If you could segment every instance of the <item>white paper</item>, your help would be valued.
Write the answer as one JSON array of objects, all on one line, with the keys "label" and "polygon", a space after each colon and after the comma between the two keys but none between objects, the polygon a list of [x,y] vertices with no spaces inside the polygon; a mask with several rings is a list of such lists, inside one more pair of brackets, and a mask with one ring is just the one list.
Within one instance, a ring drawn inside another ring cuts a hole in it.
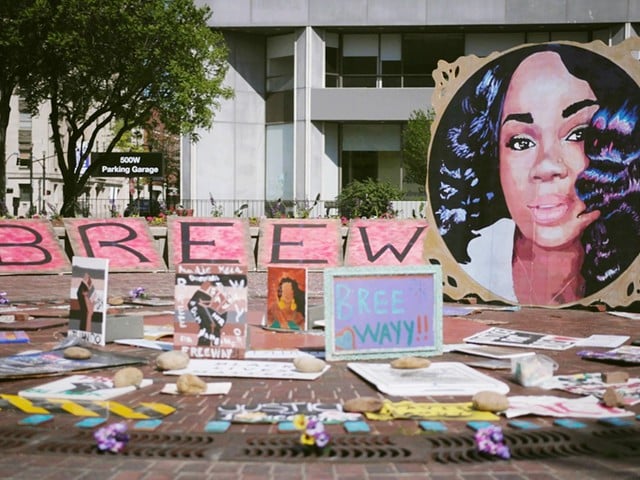
[{"label": "white paper", "polygon": [[239,360],[201,359],[191,359],[186,369],[164,371],[165,375],[181,375],[187,373],[193,374],[202,377],[226,377],[249,378],[266,378],[300,380],[314,380],[318,378],[331,367],[328,365],[320,372],[309,373],[299,372],[291,362]]},{"label": "white paper", "polygon": [[596,418],[619,417],[634,416],[633,412],[624,409],[604,406],[595,396],[589,396],[572,399],[554,396],[514,396],[509,398],[509,408],[504,412],[507,418],[512,418],[524,415],[535,415],[556,417],[563,418]]},{"label": "white paper", "polygon": [[631,337],[623,335],[612,335],[594,334],[577,342],[575,346],[588,347],[600,347],[615,348],[621,346]]},{"label": "white paper", "polygon": [[[199,395],[223,395],[228,394],[232,386],[231,382],[214,382],[212,383],[206,383],[206,391]],[[162,388],[161,393],[171,394],[175,395],[179,394],[177,388],[177,384],[173,383],[168,383]]]},{"label": "white paper", "polygon": [[454,362],[435,362],[425,368],[417,369],[396,369],[391,367],[389,363],[359,363],[355,362],[347,364],[351,370],[373,384],[383,393],[396,396],[435,396],[452,395],[471,396],[480,391],[486,390],[506,394],[509,390],[509,386],[462,363]]}]

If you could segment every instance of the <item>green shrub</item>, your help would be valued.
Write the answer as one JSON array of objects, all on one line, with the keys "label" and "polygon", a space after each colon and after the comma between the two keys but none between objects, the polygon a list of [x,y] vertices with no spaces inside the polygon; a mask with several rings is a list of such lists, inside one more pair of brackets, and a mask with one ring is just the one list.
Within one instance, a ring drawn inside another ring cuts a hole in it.
[{"label": "green shrub", "polygon": [[355,180],[342,189],[341,193],[336,198],[340,215],[349,219],[354,218],[393,218],[397,212],[393,211],[391,202],[394,200],[401,200],[403,196],[403,192],[397,187],[387,182],[380,182],[370,179],[362,181]]}]

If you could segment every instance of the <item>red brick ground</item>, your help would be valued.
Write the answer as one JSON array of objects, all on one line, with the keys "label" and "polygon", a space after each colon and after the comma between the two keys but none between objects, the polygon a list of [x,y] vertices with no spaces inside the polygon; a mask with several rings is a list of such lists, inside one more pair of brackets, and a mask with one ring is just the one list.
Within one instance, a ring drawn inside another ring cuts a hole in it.
[{"label": "red brick ground", "polygon": [[[436,479],[588,479],[617,478],[621,480],[640,478],[640,450],[635,457],[608,458],[584,455],[511,461],[440,463],[430,461],[392,462],[354,460],[347,463],[328,461],[301,462],[267,457],[238,462],[222,461],[214,455],[210,458],[153,457],[151,451],[141,456],[65,454],[38,451],[35,439],[32,447],[13,448],[9,440],[0,438],[0,477],[20,479],[181,479],[335,479],[348,480],[431,478]],[[205,423],[214,418],[217,404],[298,401],[335,402],[358,396],[382,396],[370,385],[351,373],[342,362],[336,362],[326,374],[314,382],[244,379],[232,379],[233,387],[228,395],[221,397],[170,397],[160,393],[163,383],[175,382],[175,377],[163,376],[150,365],[141,366],[146,376],[153,378],[155,385],[117,399],[121,403],[164,402],[178,407],[155,432],[162,438],[175,433],[182,439],[191,435],[202,435]],[[517,312],[484,311],[464,320],[486,325],[497,322],[508,328],[586,337],[593,333],[624,334],[640,339],[640,322],[622,319],[605,313],[576,310],[523,309]],[[67,302],[70,288],[69,275],[0,276],[0,287],[14,303]],[[173,273],[127,273],[109,275],[110,295],[126,295],[132,288],[143,286],[154,296],[171,297],[173,290]],[[573,349],[563,352],[545,352],[560,364],[559,374],[624,369],[632,376],[640,377],[640,367],[621,367],[580,360]],[[58,413],[53,421],[36,429],[36,439],[46,435],[65,437],[77,431],[75,417]],[[393,422],[368,422],[375,435],[422,435],[415,421],[404,420]],[[233,424],[226,438],[240,443],[250,435],[282,435],[274,425],[253,425]],[[251,273],[249,285],[252,310],[259,311],[265,307],[265,273]],[[64,326],[29,332],[34,342],[29,348],[47,348],[55,344],[55,332],[64,332]],[[24,413],[6,409],[0,411],[0,429],[28,432],[16,422],[24,417]],[[0,393],[17,393],[20,389],[42,383],[42,378],[0,382]],[[312,304],[322,304],[322,274],[312,274],[309,290]],[[509,383],[513,394],[538,394],[549,393],[535,388],[525,389],[511,382],[506,371],[491,374]],[[157,352],[109,344],[106,349],[141,355],[152,361]],[[411,397],[416,401],[469,401],[465,397]],[[469,432],[464,422],[445,422],[451,432]],[[456,354],[446,354],[433,361],[460,361],[466,357]],[[15,353],[25,346],[0,346],[0,355]],[[525,417],[545,427],[552,428],[552,419]],[[338,437],[344,433],[339,425],[330,425],[330,432]],[[386,397],[394,401],[406,399],[401,397]],[[507,432],[506,421],[500,420]],[[632,409],[640,414],[638,405]],[[214,441],[227,441],[217,437]]]}]

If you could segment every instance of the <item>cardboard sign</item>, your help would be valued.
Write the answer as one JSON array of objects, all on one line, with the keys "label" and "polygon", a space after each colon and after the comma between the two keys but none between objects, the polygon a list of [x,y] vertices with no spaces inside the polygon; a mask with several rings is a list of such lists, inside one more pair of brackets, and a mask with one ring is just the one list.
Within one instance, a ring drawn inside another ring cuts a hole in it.
[{"label": "cardboard sign", "polygon": [[290,266],[305,267],[309,269],[321,270],[328,267],[334,267],[341,264],[342,239],[340,230],[341,226],[339,219],[263,219],[260,224],[260,235],[258,259],[258,269],[265,269],[269,266]]},{"label": "cardboard sign", "polygon": [[247,265],[250,270],[255,269],[255,260],[251,245],[251,238],[248,220],[237,218],[205,218],[183,217],[168,217],[167,233],[169,249],[169,263],[170,267],[180,264],[206,264]]},{"label": "cardboard sign", "polygon": [[326,325],[325,346],[327,360],[397,357],[408,355],[433,355],[442,353],[442,274],[439,266],[411,266],[397,267],[388,266],[384,267],[346,267],[325,269],[324,276],[325,316]]},{"label": "cardboard sign", "polygon": [[248,298],[247,267],[241,266],[179,264],[176,269],[174,337],[174,349],[183,351],[193,358],[243,358],[246,347]]},{"label": "cardboard sign", "polygon": [[112,272],[143,271],[165,271],[166,267],[161,256],[155,247],[153,239],[146,220],[142,218],[84,219],[78,219],[64,218],[68,238],[75,255],[89,257],[97,257],[110,259],[109,267]]},{"label": "cardboard sign", "polygon": [[70,294],[70,307],[68,335],[79,338],[90,343],[104,346],[106,342],[106,313],[108,306],[107,300],[108,296],[108,274],[109,260],[100,258],[80,257],[74,256],[72,262],[72,270]]},{"label": "cardboard sign", "polygon": [[401,265],[421,265],[425,263],[424,246],[428,224],[426,220],[416,219],[399,220],[377,219],[359,219],[350,221],[345,254],[345,266]]},{"label": "cardboard sign", "polygon": [[0,274],[10,274],[61,273],[70,271],[71,267],[70,263],[58,240],[56,235],[49,221],[37,219],[25,219],[21,220],[0,220]]}]

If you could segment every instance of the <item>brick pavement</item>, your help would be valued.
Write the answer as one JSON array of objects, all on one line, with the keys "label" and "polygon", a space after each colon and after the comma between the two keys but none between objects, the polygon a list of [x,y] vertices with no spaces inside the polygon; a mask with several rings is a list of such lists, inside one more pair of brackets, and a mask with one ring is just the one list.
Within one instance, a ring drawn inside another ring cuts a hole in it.
[{"label": "brick pavement", "polygon": [[[244,461],[225,461],[215,454],[202,458],[186,458],[182,455],[154,457],[151,451],[137,456],[111,455],[64,454],[37,450],[38,442],[33,440],[33,452],[27,448],[13,449],[10,440],[0,438],[0,478],[10,478],[118,480],[149,479],[199,479],[203,478],[230,479],[405,479],[420,478],[443,479],[596,479],[616,477],[621,480],[640,478],[640,456],[613,458],[584,455],[483,462],[466,461],[441,463],[430,461],[363,461],[356,458],[347,462],[309,460],[305,462],[277,458],[269,455]],[[158,438],[166,439],[175,434],[179,442],[191,435],[202,435],[204,424],[213,417],[217,405],[221,403],[249,403],[253,401],[339,401],[358,396],[379,395],[373,387],[350,373],[343,363],[338,362],[316,382],[234,379],[231,393],[224,397],[168,397],[158,392],[167,379],[147,365],[140,368],[155,381],[153,386],[118,399],[131,402],[148,401],[166,402],[176,406],[178,410],[166,419],[157,432]],[[570,310],[523,309],[518,312],[483,312],[476,317],[477,321],[501,321],[509,328],[585,336],[593,332],[618,334],[625,333],[640,338],[640,323],[613,317],[604,313]],[[69,275],[0,276],[0,290],[7,291],[12,302],[67,301],[70,281]],[[173,290],[173,273],[116,273],[109,276],[110,295],[126,295],[133,287],[144,286],[152,295],[171,297]],[[424,437],[413,420],[390,422],[369,422],[375,435],[416,436],[416,442]],[[551,352],[566,373],[612,369],[617,367],[577,360],[574,353]],[[242,438],[254,435],[276,438],[283,435],[272,425],[233,424],[228,437]],[[54,421],[35,429],[36,438],[58,432],[61,438],[76,430],[72,416],[56,415]],[[264,308],[266,274],[254,271],[249,277],[250,306],[254,309]],[[15,424],[23,414],[3,409],[0,413],[0,428],[27,432]],[[0,383],[1,393],[16,393],[18,389],[42,383],[40,378]],[[313,304],[322,302],[322,275],[316,273],[311,275],[309,291]],[[151,360],[156,352],[111,345],[106,348],[147,356]],[[53,341],[52,328],[33,333],[33,338],[44,343]],[[465,433],[464,422],[446,422],[453,433]],[[552,427],[549,418],[531,418],[544,427]],[[335,436],[344,435],[340,426],[330,425],[330,432]],[[415,401],[447,401],[449,399],[414,397]],[[460,360],[455,354],[446,354],[441,359],[448,361]],[[514,394],[523,393],[523,388],[510,382]],[[640,367],[628,370],[634,376],[640,376]],[[508,381],[507,373],[497,373],[499,377]],[[0,346],[0,352],[8,352],[7,348]]]}]

